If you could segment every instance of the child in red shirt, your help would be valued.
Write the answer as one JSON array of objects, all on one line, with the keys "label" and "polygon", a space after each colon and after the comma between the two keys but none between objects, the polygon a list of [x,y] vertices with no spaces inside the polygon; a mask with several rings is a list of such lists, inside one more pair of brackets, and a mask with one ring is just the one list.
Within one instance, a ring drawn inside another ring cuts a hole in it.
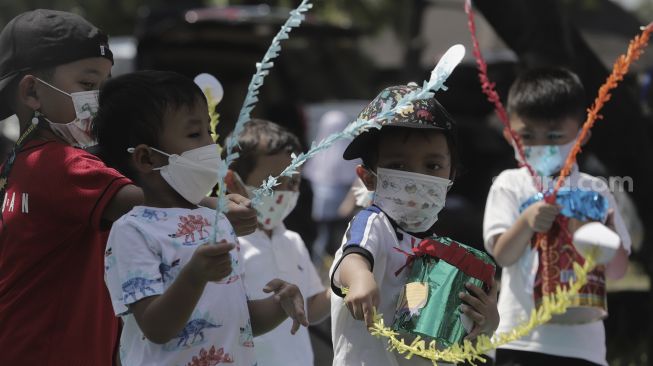
[{"label": "child in red shirt", "polygon": [[[142,191],[121,174],[105,165],[100,159],[80,148],[92,146],[94,142],[90,134],[91,120],[97,108],[97,90],[110,75],[113,59],[104,33],[76,14],[49,10],[36,10],[21,14],[8,23],[0,35],[0,121],[15,113],[20,121],[21,135],[9,157],[0,170],[0,197],[3,197],[0,229],[0,365],[111,365],[118,338],[119,323],[114,316],[103,278],[103,254],[110,223],[144,200]],[[251,220],[243,207],[234,217],[233,224],[251,232],[256,226],[255,211]]]}]

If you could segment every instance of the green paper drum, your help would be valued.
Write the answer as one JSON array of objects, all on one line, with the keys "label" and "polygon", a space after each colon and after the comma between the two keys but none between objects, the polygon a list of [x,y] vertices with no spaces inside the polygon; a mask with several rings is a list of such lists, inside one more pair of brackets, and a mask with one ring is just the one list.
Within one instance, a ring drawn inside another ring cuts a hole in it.
[{"label": "green paper drum", "polygon": [[485,253],[447,238],[424,239],[417,247],[412,249],[413,253],[408,255],[407,266],[411,268],[406,283],[398,298],[392,329],[405,335],[421,337],[427,341],[435,340],[441,349],[460,343],[473,326],[472,321],[460,311],[460,307],[463,303],[458,294],[466,291],[465,284],[470,283],[488,291],[495,272],[495,266],[491,258]]}]

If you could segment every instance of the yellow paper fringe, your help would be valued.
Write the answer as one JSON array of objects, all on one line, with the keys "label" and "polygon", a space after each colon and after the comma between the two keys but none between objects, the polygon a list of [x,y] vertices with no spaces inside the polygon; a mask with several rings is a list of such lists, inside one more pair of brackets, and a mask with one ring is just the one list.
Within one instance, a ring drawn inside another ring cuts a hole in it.
[{"label": "yellow paper fringe", "polygon": [[219,113],[216,112],[217,103],[213,97],[210,88],[205,88],[204,93],[207,99],[208,108],[210,119],[210,130],[211,136],[215,143],[217,143],[219,136],[217,133],[216,129],[219,122]]},{"label": "yellow paper fringe", "polygon": [[[572,299],[587,282],[587,275],[594,266],[593,258],[587,257],[583,266],[574,262],[574,270],[577,280],[571,281],[568,289],[564,290],[558,285],[555,294],[543,297],[541,306],[537,309],[532,311],[530,318],[516,327],[511,331],[498,334],[491,338],[485,335],[481,335],[475,340],[475,344],[465,339],[462,345],[456,344],[446,349],[438,350],[436,342],[432,341],[427,345],[425,340],[418,336],[409,344],[405,344],[404,338],[398,339],[399,333],[384,325],[382,314],[374,313],[375,323],[369,330],[372,335],[381,338],[388,338],[389,350],[395,351],[408,359],[415,355],[431,360],[435,366],[439,360],[452,363],[469,362],[475,366],[475,362],[486,362],[481,356],[489,351],[516,340],[528,334],[535,328],[546,323],[555,315],[564,313],[572,303]],[[347,289],[343,288],[343,294],[347,294]]]}]

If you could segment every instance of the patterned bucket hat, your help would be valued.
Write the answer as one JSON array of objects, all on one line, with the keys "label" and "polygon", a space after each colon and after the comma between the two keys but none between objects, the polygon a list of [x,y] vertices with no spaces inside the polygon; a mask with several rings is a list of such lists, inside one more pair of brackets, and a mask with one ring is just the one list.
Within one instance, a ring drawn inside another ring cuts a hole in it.
[{"label": "patterned bucket hat", "polygon": [[[414,100],[392,117],[381,121],[382,128],[389,127],[399,127],[442,130],[443,131],[453,131],[455,127],[455,121],[435,98]],[[359,119],[373,119],[385,108],[393,108],[405,95],[420,88],[412,82],[407,85],[402,85],[387,87],[359,114]],[[379,133],[379,129],[371,129],[356,136],[348,146],[343,154],[343,159],[352,160],[361,157],[367,152],[368,148]]]}]

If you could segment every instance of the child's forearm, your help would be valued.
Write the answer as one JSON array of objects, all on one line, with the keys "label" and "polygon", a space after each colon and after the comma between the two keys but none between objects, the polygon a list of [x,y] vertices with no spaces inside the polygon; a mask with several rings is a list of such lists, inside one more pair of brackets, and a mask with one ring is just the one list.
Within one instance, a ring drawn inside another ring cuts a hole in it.
[{"label": "child's forearm", "polygon": [[158,296],[149,297],[131,305],[130,308],[133,313],[140,328],[145,336],[151,341],[158,344],[166,343],[180,333],[188,321],[203,292],[206,285],[206,281],[198,281],[194,279],[189,272],[184,268],[168,289],[162,295]]},{"label": "child's forearm", "polygon": [[530,227],[524,215],[521,215],[513,225],[505,232],[499,235],[495,242],[495,243],[492,255],[496,261],[500,266],[505,267],[514,264],[521,256],[526,248],[530,243],[534,232]]},{"label": "child's forearm", "polygon": [[315,295],[308,299],[307,304],[308,318],[309,324],[316,324],[321,322],[327,318],[330,314],[330,303],[331,291],[328,289]]},{"label": "child's forearm", "polygon": [[371,265],[367,259],[357,253],[353,253],[345,256],[339,266],[339,280],[343,287],[350,287],[352,280],[360,277],[361,276],[367,276],[371,275]]},{"label": "child's forearm", "polygon": [[288,316],[283,309],[278,300],[273,295],[267,298],[258,300],[249,300],[247,303],[252,327],[253,335],[257,336],[268,332],[275,328],[285,320]]}]

